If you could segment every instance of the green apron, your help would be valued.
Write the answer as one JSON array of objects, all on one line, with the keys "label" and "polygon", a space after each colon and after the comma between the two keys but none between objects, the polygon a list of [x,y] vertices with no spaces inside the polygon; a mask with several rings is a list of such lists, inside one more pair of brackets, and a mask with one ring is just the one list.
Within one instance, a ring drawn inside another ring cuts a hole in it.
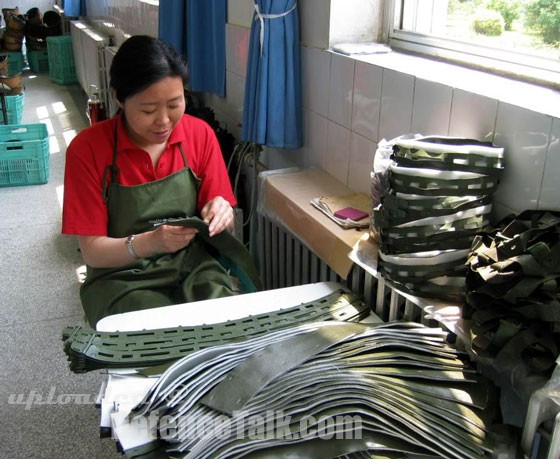
[{"label": "green apron", "polygon": [[[233,294],[230,276],[218,261],[209,253],[203,240],[197,235],[188,246],[174,253],[162,254],[131,261],[128,266],[116,268],[93,268],[88,266],[86,279],[80,290],[81,301],[89,324],[93,327],[103,316],[181,303],[229,296]],[[173,217],[190,217],[195,215],[198,188],[200,181],[189,168],[182,146],[179,147],[186,167],[162,179],[134,186],[120,185],[117,180],[118,170],[116,166],[117,140],[116,129],[112,165],[106,168],[103,189],[109,216],[108,237],[120,238],[154,229],[151,220]],[[112,177],[107,187],[106,180],[108,174]]]}]

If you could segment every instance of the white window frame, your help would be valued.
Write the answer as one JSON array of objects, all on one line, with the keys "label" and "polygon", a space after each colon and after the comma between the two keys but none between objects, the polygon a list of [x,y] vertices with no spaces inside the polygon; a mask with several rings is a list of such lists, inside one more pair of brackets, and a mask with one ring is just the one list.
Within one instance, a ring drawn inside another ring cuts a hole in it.
[{"label": "white window frame", "polygon": [[397,3],[403,0],[385,0],[385,6],[383,22],[383,38],[393,49],[432,57],[438,59],[448,61],[502,75],[512,77],[541,85],[560,88],[560,59],[556,61],[531,55],[466,43],[449,39],[438,38],[420,33],[410,32],[395,29],[395,13]]}]

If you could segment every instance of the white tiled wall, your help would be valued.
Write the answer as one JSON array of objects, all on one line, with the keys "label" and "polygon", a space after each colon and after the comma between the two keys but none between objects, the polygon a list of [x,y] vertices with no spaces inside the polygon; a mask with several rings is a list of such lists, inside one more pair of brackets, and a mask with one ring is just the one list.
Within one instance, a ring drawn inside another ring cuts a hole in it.
[{"label": "white tiled wall", "polygon": [[351,131],[347,128],[329,119],[327,127],[327,144],[325,162],[325,170],[331,175],[343,183],[347,183],[348,179],[348,175],[350,154],[350,137]]},{"label": "white tiled wall", "polygon": [[460,136],[487,141],[492,141],[493,137],[498,103],[496,99],[492,99],[459,89],[454,89],[453,95],[450,120],[449,125],[449,136]]},{"label": "white tiled wall", "polygon": [[323,94],[323,99],[328,93],[328,118],[334,122],[349,129],[351,126],[353,95],[355,60],[339,55],[331,55],[330,74],[328,92]]},{"label": "white tiled wall", "polygon": [[325,49],[329,47],[330,2],[323,0],[304,0],[299,2],[300,24],[306,24],[306,27],[300,27],[300,39],[303,45],[309,47],[315,47],[321,49]]},{"label": "white tiled wall", "polygon": [[158,6],[146,1],[136,0],[86,0],[87,19],[98,27],[103,31],[115,37],[116,44],[120,44],[127,36],[139,34],[145,34],[153,36],[157,36],[158,30]]},{"label": "white tiled wall", "polygon": [[[412,112],[414,96],[414,77],[401,73],[392,70],[384,69],[382,76],[382,86],[380,116],[380,121],[379,136],[388,139],[410,132],[411,128]],[[371,139],[376,141],[381,139]]]},{"label": "white tiled wall", "polygon": [[305,124],[304,131],[304,137],[305,141],[303,150],[303,154],[305,159],[305,166],[310,167],[318,167],[325,170],[328,124],[329,122],[327,118],[311,110],[305,110],[304,115]]},{"label": "white tiled wall", "polygon": [[322,116],[328,117],[329,102],[328,91],[330,80],[330,68],[331,64],[330,60],[331,56],[329,52],[316,48],[302,47],[301,55],[302,79],[302,95],[304,108],[312,111]]},{"label": "white tiled wall", "polygon": [[252,0],[227,0],[228,16],[228,23],[231,24],[249,28],[251,27],[251,23],[253,19],[254,8]]},{"label": "white tiled wall", "polygon": [[[552,127],[552,118],[548,116],[501,102],[498,106],[494,142],[498,145],[505,147],[506,152],[504,177],[495,196],[496,200],[515,210],[532,209],[538,208],[540,196]],[[560,183],[556,176],[556,185]],[[557,201],[556,206],[560,205]]]},{"label": "white tiled wall", "polygon": [[382,80],[382,68],[362,62],[357,62],[355,67],[354,84],[352,107],[352,131],[368,139],[378,139],[380,113]]},{"label": "white tiled wall", "polygon": [[433,82],[420,79],[416,79],[415,83],[411,127],[411,132],[428,133],[438,135],[447,135],[449,130],[449,122],[451,109],[452,95],[452,89],[448,86]]}]

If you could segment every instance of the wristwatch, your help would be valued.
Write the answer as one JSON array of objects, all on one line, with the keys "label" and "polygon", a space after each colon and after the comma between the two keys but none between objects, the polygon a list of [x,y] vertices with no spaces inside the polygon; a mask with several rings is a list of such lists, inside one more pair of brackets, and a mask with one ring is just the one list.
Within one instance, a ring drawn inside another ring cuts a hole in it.
[{"label": "wristwatch", "polygon": [[125,242],[129,255],[135,259],[139,259],[141,258],[136,252],[133,245],[133,241],[136,235],[132,234],[127,237]]}]

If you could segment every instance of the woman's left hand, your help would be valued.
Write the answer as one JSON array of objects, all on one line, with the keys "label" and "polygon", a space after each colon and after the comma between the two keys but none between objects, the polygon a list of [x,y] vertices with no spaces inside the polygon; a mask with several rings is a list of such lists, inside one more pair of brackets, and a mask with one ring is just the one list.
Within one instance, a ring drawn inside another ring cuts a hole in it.
[{"label": "woman's left hand", "polygon": [[220,233],[226,229],[232,231],[234,223],[234,214],[233,209],[229,203],[222,196],[218,196],[206,204],[201,211],[201,216],[204,222],[206,222],[209,226],[209,235],[212,236]]}]

